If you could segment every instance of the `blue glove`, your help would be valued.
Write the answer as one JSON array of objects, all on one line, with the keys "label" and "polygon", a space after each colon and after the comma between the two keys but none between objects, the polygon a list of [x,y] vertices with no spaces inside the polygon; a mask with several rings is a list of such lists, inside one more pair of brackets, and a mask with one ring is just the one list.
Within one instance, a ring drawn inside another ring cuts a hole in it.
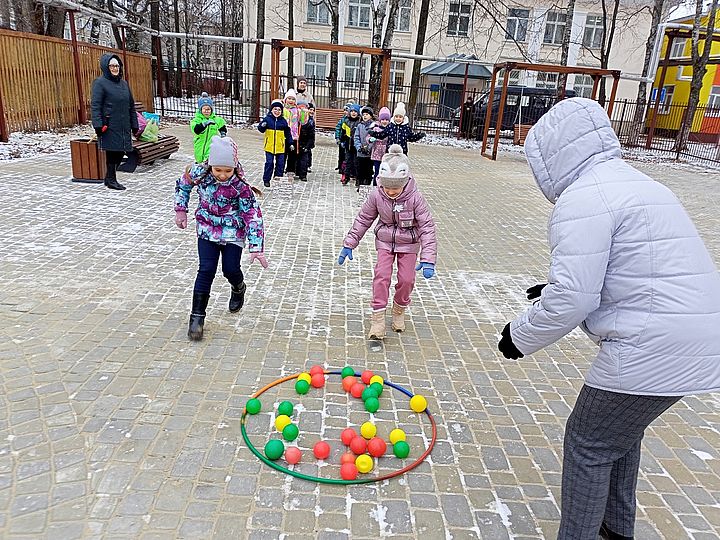
[{"label": "blue glove", "polygon": [[376,142],[377,139],[376,138],[371,136],[372,137],[368,137],[370,138],[368,139],[370,143],[372,143]]},{"label": "blue glove", "polygon": [[346,258],[349,258],[349,260],[353,260],[353,258],[352,249],[345,247],[343,247],[341,251],[340,255],[338,258],[338,264],[341,265],[344,263]]},{"label": "blue glove", "polygon": [[432,278],[435,274],[435,265],[432,263],[424,262],[420,262],[416,267],[416,271],[423,270],[423,276],[427,279]]}]

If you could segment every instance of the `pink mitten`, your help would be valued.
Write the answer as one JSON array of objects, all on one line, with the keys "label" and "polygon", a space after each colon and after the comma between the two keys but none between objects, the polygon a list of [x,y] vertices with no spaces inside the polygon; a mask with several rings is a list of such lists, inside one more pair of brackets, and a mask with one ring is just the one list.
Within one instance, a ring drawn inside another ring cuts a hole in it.
[{"label": "pink mitten", "polygon": [[256,259],[259,262],[263,268],[267,268],[268,267],[268,263],[264,253],[260,252],[252,252],[254,253],[250,253],[249,260],[251,265]]},{"label": "pink mitten", "polygon": [[176,211],[175,220],[176,225],[181,229],[185,229],[187,226],[187,213],[186,211],[182,211],[178,210],[180,211]]}]

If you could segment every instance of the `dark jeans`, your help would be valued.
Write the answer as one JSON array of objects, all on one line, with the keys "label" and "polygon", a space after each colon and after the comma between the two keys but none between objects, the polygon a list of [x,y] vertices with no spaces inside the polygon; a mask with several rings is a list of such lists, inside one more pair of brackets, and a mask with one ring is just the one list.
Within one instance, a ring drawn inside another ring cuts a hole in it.
[{"label": "dark jeans", "polygon": [[345,148],[341,142],[338,146],[338,169],[341,173],[343,170],[343,165],[345,160],[346,152]]},{"label": "dark jeans", "polygon": [[269,152],[266,152],[266,160],[264,168],[263,181],[270,181],[273,175],[273,170],[276,177],[282,177],[285,163],[285,154],[273,154]]},{"label": "dark jeans", "polygon": [[296,166],[296,173],[298,178],[306,178],[311,159],[311,154],[309,150],[307,151],[303,151],[299,154]]},{"label": "dark jeans", "polygon": [[241,258],[242,248],[234,244],[221,244],[198,238],[198,244],[199,266],[194,288],[194,293],[202,293],[209,294],[216,272],[220,256],[222,253],[222,270],[223,274],[232,286],[237,286],[245,280],[241,268]]},{"label": "dark jeans", "polygon": [[380,160],[372,160],[374,172],[372,184],[373,186],[377,186],[377,177],[379,173],[379,170],[381,162]]},{"label": "dark jeans", "polygon": [[309,157],[308,162],[308,168],[311,168],[313,159],[312,149],[310,150],[308,150]]},{"label": "dark jeans", "polygon": [[369,156],[367,157],[358,155],[356,162],[357,166],[357,185],[371,185],[372,180],[373,176],[373,170],[372,161]]},{"label": "dark jeans", "polygon": [[106,179],[116,179],[116,171],[117,167],[121,162],[125,154],[124,152],[120,151],[106,151]]},{"label": "dark jeans", "polygon": [[357,152],[355,147],[351,145],[346,152],[345,159],[345,174],[348,179],[357,177],[357,167],[356,163],[357,157]]},{"label": "dark jeans", "polygon": [[[297,155],[298,141],[286,141],[286,165],[285,169],[287,173],[296,173],[297,162],[298,154]],[[295,149],[290,151],[290,145],[293,145]]]}]

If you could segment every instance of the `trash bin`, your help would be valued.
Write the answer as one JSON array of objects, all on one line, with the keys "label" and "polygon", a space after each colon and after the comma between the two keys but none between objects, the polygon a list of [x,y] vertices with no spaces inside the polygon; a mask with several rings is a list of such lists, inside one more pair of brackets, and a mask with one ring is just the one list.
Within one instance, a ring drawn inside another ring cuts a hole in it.
[{"label": "trash bin", "polygon": [[98,148],[96,139],[84,138],[70,140],[72,168],[72,181],[88,183],[103,183],[106,172],[106,161],[105,152]]}]

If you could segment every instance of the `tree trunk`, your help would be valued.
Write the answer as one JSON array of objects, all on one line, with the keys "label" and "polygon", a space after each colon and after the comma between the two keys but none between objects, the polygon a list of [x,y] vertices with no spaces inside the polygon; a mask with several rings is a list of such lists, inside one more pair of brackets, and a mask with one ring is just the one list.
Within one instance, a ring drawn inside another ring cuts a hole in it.
[{"label": "tree trunk", "polygon": [[[424,46],[426,37],[427,23],[429,16],[429,12],[430,0],[422,0],[419,16],[418,30],[415,47],[415,54],[422,55],[424,51]],[[411,114],[415,115],[422,63],[422,60],[417,59],[413,61],[413,68],[411,80],[411,85],[407,111]]]},{"label": "tree trunk", "polygon": [[64,38],[64,32],[66,16],[66,10],[61,8],[53,7],[48,7],[46,13],[47,20],[46,35],[59,38]]},{"label": "tree trunk", "polygon": [[[180,38],[175,38],[175,84],[174,95],[177,97],[181,97],[182,79],[182,42]],[[180,33],[180,23],[179,0],[173,0],[174,33]]]},{"label": "tree trunk", "polygon": [[[609,22],[609,32],[608,29],[607,12],[605,0],[602,0],[603,18],[603,39],[601,44],[600,59],[600,66],[603,70],[608,68],[611,51],[614,40],[614,36],[617,24],[617,19],[620,0],[613,0],[613,10],[611,18]],[[604,76],[600,82],[598,101],[600,105],[604,107],[607,99],[606,90],[606,79]]]},{"label": "tree trunk", "polygon": [[[288,47],[287,52],[287,88],[294,88],[294,49]],[[294,40],[294,0],[288,0],[288,40]]]},{"label": "tree trunk", "polygon": [[[116,44],[116,48],[122,48],[123,42],[121,34],[116,24],[112,23],[111,26]],[[107,5],[108,11],[111,15],[115,16],[115,12],[114,5],[112,0],[108,0]]]},{"label": "tree trunk", "polygon": [[[373,24],[372,28],[371,45],[374,49],[381,47],[383,27],[387,11],[387,6],[388,0],[379,0],[377,4],[373,4],[374,8],[372,12],[373,18],[372,22]],[[383,67],[383,58],[379,56],[373,56],[371,60],[369,81],[380,81]],[[380,84],[370,84],[368,94],[368,104],[373,108],[377,110],[380,92]]]},{"label": "tree trunk", "polygon": [[10,28],[11,17],[10,2],[9,0],[0,0],[0,28]]},{"label": "tree trunk", "polygon": [[[566,11],[566,21],[561,49],[561,59],[560,64],[563,66],[567,66],[568,61],[572,27],[572,23],[574,16],[575,4],[575,0],[568,0],[568,5]],[[567,74],[559,74],[558,79],[558,85],[557,89],[558,93],[558,98],[564,97],[567,83]]]},{"label": "tree trunk", "polygon": [[[256,19],[256,37],[263,40],[265,36],[265,0],[258,0]],[[255,56],[253,73],[256,74],[262,73],[263,57],[263,52],[264,46],[261,44],[255,44]],[[260,117],[261,85],[253,84],[253,101],[254,107],[253,116],[259,119]],[[270,99],[275,99],[271,94]]]},{"label": "tree trunk", "polygon": [[[336,108],[339,106],[337,92],[338,70],[338,52],[332,51],[330,57],[330,69],[328,78],[329,86],[329,108]],[[331,35],[331,44],[339,44],[339,30],[340,26],[339,7],[339,0],[326,0],[326,4],[329,10],[332,22]]]}]

